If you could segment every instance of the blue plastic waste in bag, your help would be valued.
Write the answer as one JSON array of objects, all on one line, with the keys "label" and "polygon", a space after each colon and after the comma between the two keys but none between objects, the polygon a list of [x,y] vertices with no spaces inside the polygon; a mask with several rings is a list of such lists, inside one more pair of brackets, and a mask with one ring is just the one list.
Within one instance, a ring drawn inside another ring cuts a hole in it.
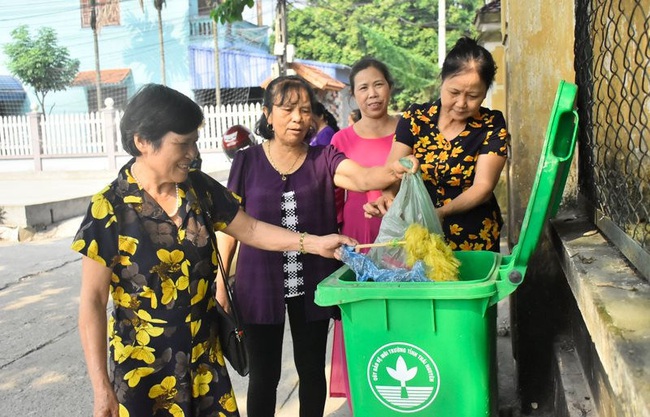
[{"label": "blue plastic waste in bag", "polygon": [[417,261],[411,269],[400,268],[388,269],[379,268],[368,256],[355,252],[353,248],[348,246],[344,246],[341,256],[341,260],[353,271],[355,272],[357,281],[392,282],[430,282],[426,275],[424,265],[421,261]]},{"label": "blue plastic waste in bag", "polygon": [[[402,178],[400,189],[387,212],[383,217],[378,236],[374,243],[381,243],[402,240],[409,225],[416,223],[422,225],[432,233],[442,234],[442,228],[434,207],[419,172],[414,174],[405,173]],[[367,255],[355,252],[353,248],[344,247],[341,259],[356,275],[356,281],[393,282],[432,282],[427,276],[425,264],[421,261],[416,261],[411,269],[406,266],[406,251],[404,245],[391,245],[372,248]],[[406,167],[413,166],[410,160],[404,158],[399,161]]]}]

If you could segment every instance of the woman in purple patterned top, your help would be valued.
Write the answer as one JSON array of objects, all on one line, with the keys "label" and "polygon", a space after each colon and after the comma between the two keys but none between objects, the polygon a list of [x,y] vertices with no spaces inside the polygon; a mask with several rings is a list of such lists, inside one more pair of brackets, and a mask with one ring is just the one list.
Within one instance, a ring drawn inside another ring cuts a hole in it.
[{"label": "woman in purple patterned top", "polygon": [[333,114],[328,111],[322,103],[317,102],[313,109],[312,107],[313,119],[316,130],[316,132],[309,142],[311,146],[325,146],[329,145],[335,133],[340,130],[337,123],[336,119]]},{"label": "woman in purple patterned top", "polygon": [[[360,191],[386,188],[396,182],[406,170],[398,161],[390,166],[363,167],[331,147],[309,147],[305,141],[311,122],[315,96],[310,86],[300,77],[286,76],[274,79],[267,88],[263,104],[263,115],[258,122],[257,133],[266,139],[263,143],[237,152],[231,168],[228,187],[241,197],[241,204],[248,214],[262,221],[311,234],[336,233],[338,228],[334,196],[335,186]],[[234,289],[236,302],[240,310],[247,335],[250,363],[247,411],[249,417],[274,416],[277,387],[280,379],[285,313],[289,317],[294,347],[294,358],[300,381],[299,396],[301,417],[323,416],[326,394],[325,357],[329,320],[336,310],[317,306],[314,302],[314,294],[317,284],[341,265],[338,261],[310,255],[299,251],[273,252],[257,249],[242,243],[239,248]],[[219,248],[228,267],[232,261],[236,242],[225,235],[219,235]]]}]

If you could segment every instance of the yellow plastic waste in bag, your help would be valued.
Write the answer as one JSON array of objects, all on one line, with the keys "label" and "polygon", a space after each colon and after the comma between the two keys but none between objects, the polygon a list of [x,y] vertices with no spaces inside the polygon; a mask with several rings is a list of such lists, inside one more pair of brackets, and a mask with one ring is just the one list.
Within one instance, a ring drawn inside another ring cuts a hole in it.
[{"label": "yellow plastic waste in bag", "polygon": [[424,261],[426,273],[428,278],[434,281],[457,281],[459,276],[459,269],[460,263],[449,246],[445,241],[442,235],[435,233],[430,233],[426,227],[416,223],[412,223],[407,229],[404,236],[405,244],[407,266],[412,267],[418,261]]}]

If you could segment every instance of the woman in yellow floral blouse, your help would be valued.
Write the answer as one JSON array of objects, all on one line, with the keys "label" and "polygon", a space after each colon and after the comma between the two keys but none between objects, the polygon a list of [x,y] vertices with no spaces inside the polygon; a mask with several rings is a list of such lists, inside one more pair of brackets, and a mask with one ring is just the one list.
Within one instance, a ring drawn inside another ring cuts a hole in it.
[{"label": "woman in yellow floral blouse", "polygon": [[[403,114],[397,126],[394,141],[386,163],[412,154],[419,160],[422,176],[442,224],[447,239],[453,250],[482,250],[499,251],[500,230],[503,223],[499,206],[493,193],[507,158],[507,133],[505,120],[501,112],[480,107],[496,74],[496,66],[490,53],[470,38],[461,38],[446,57],[441,72],[441,95],[437,102],[411,105]],[[390,199],[382,197],[377,201],[364,206],[367,215],[382,215],[386,211]]]},{"label": "woman in yellow floral blouse", "polygon": [[[215,180],[200,172],[190,174],[190,166],[197,157],[198,128],[204,123],[201,109],[188,97],[164,86],[149,84],[137,93],[127,106],[121,124],[122,145],[134,158],[122,167],[116,179],[94,197],[73,243],[73,249],[83,254],[79,318],[79,330],[94,394],[94,417],[147,417],[156,416],[193,417],[223,417],[239,415],[231,384],[217,337],[214,282],[217,256],[209,238],[206,226],[222,231],[247,244],[267,250],[298,251],[334,258],[334,251],[343,244],[355,245],[354,240],[338,235],[316,236],[298,233],[255,220],[240,209],[238,199]],[[204,182],[203,188],[209,190],[211,213],[206,224],[191,179]],[[109,295],[113,306],[109,319],[106,314]],[[224,286],[220,280],[217,292]]]}]

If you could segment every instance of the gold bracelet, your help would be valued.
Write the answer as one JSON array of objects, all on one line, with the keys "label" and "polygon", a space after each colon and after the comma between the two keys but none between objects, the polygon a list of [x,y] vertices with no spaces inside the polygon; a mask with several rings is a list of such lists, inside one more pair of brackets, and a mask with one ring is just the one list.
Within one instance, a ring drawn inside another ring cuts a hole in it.
[{"label": "gold bracelet", "polygon": [[304,241],[305,237],[307,234],[306,232],[302,232],[301,234],[300,232],[299,248],[299,252],[302,254],[306,254],[306,252],[304,249]]}]

